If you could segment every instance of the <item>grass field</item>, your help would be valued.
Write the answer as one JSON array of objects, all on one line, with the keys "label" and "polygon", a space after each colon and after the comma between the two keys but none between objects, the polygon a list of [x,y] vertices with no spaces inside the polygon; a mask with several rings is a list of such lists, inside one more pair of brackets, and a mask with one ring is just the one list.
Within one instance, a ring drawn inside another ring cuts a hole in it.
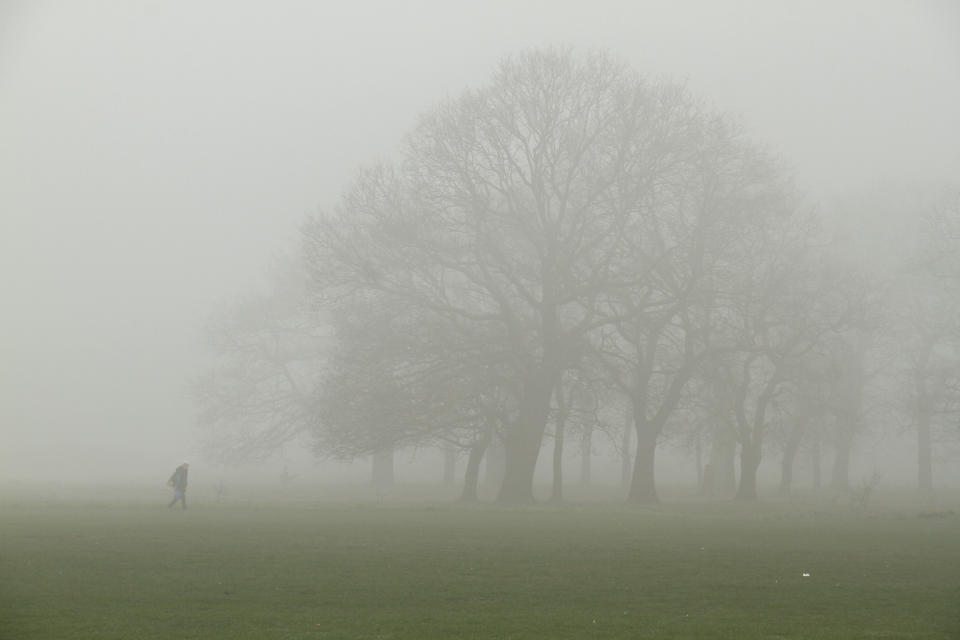
[{"label": "grass field", "polygon": [[518,510],[444,503],[270,502],[265,498],[221,503],[199,500],[185,513],[143,500],[28,500],[0,502],[0,639],[11,640],[82,638],[374,639],[477,638],[929,638],[960,639],[960,515],[953,510],[879,509],[863,512],[817,504],[684,502],[647,510],[613,504]]}]

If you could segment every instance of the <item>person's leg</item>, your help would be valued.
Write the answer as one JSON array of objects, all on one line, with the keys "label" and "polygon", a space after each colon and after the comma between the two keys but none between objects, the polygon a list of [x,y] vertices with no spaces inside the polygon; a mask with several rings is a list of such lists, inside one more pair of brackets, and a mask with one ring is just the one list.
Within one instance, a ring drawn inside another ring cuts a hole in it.
[{"label": "person's leg", "polygon": [[187,509],[186,497],[185,491],[184,491],[180,494],[181,506],[182,504],[182,509],[185,510]]}]

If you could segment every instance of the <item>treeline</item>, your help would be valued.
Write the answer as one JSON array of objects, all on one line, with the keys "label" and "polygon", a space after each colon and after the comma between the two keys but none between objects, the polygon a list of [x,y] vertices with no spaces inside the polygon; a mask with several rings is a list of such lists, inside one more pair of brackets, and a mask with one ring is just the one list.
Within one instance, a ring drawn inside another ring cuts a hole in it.
[{"label": "treeline", "polygon": [[[734,490],[741,500],[757,499],[756,473],[764,456],[781,453],[782,491],[789,492],[794,457],[805,442],[833,450],[833,485],[847,486],[851,453],[858,439],[901,422],[918,436],[918,486],[932,490],[932,456],[939,436],[960,433],[960,209],[956,194],[923,207],[925,233],[898,270],[880,275],[848,254],[793,184],[788,169],[725,116],[711,111],[681,84],[648,80],[610,57],[549,50],[506,58],[488,84],[441,104],[422,117],[406,138],[398,162],[363,169],[334,209],[306,220],[295,260],[275,280],[274,289],[222,310],[209,330],[218,363],[194,385],[207,452],[225,462],[262,458],[293,438],[307,437],[318,454],[346,458],[379,454],[410,446],[435,446],[469,452],[463,497],[475,500],[479,464],[493,442],[506,453],[499,502],[532,502],[534,471],[547,435],[553,435],[555,461],[560,461],[565,433],[604,433],[633,455],[630,501],[658,501],[654,464],[658,444],[669,433],[709,445],[702,486],[711,491]],[[554,496],[559,499],[563,481],[556,463]]]}]

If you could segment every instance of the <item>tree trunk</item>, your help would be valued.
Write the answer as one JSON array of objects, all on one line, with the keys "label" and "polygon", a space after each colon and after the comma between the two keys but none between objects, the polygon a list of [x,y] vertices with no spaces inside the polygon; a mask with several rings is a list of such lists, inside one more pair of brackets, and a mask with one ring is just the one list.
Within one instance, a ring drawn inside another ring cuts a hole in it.
[{"label": "tree trunk", "polygon": [[372,462],[372,478],[373,486],[378,489],[383,489],[391,487],[395,481],[394,468],[394,454],[393,450],[378,451],[373,455]]},{"label": "tree trunk", "polygon": [[506,504],[530,504],[535,501],[533,493],[533,478],[542,441],[542,432],[528,428],[513,434],[505,444],[505,463],[503,480],[497,501]]},{"label": "tree trunk", "polygon": [[544,380],[538,379],[525,385],[525,393],[520,405],[518,420],[507,433],[504,444],[506,451],[505,469],[502,486],[497,501],[506,504],[530,504],[534,502],[533,487],[534,474],[549,414],[550,404],[554,383],[552,379]]},{"label": "tree trunk", "polygon": [[642,504],[655,504],[660,502],[656,490],[654,465],[658,434],[647,421],[641,417],[635,421],[637,436],[637,446],[632,478],[628,500],[633,503]]},{"label": "tree trunk", "polygon": [[592,427],[588,426],[585,431],[581,444],[581,457],[580,480],[580,484],[585,487],[590,485],[592,472],[592,435],[593,431]]},{"label": "tree trunk", "polygon": [[471,446],[468,459],[464,480],[464,485],[460,500],[464,502],[478,502],[478,486],[480,465],[491,439],[489,433]]},{"label": "tree trunk", "polygon": [[455,481],[457,452],[453,447],[444,447],[444,466],[443,483],[446,487],[452,485]]},{"label": "tree trunk", "polygon": [[741,448],[741,469],[740,480],[735,499],[742,501],[756,501],[758,498],[757,487],[757,474],[761,459],[761,454],[759,445],[751,442],[743,445]]},{"label": "tree trunk", "polygon": [[563,452],[565,428],[565,422],[562,418],[557,421],[555,428],[555,432],[553,452],[552,485],[552,489],[550,501],[554,503],[562,502],[563,498]]}]

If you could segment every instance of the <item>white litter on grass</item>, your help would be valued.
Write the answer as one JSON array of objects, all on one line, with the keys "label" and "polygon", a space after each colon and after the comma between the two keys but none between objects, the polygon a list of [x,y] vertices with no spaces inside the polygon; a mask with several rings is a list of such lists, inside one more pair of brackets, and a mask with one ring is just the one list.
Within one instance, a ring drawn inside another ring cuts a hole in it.
[{"label": "white litter on grass", "polygon": [[810,573],[804,572],[803,574],[802,572],[802,577],[810,577]]}]

